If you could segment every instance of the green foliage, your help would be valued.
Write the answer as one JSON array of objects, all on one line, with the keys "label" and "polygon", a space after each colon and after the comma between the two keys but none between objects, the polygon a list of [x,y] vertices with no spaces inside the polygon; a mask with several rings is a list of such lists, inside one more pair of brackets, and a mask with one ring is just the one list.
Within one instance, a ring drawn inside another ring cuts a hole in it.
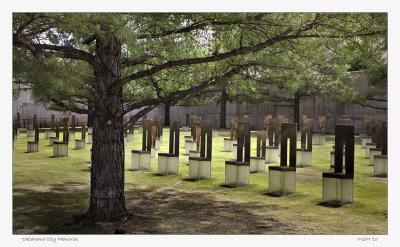
[{"label": "green foliage", "polygon": [[32,93],[36,101],[49,104],[50,109],[66,111],[62,108],[53,104],[52,103],[52,99],[61,99],[67,102],[71,106],[75,107],[79,104],[87,104],[91,97],[85,87],[93,80],[92,76],[88,73],[89,69],[87,64],[80,61],[72,61],[69,59],[62,59],[55,57],[49,57],[45,59],[33,59],[30,54],[18,49],[14,49],[13,70],[15,84],[22,82],[24,83],[29,82],[33,89]]},{"label": "green foliage", "polygon": [[[211,57],[246,47],[255,47],[282,34],[299,37],[279,40],[275,41],[260,51],[234,55],[221,60],[192,64],[186,64],[161,70],[148,76],[143,76],[123,85],[123,98],[125,103],[141,101],[169,95],[173,93],[185,90],[200,83],[217,77],[230,70],[239,66],[247,65],[247,69],[221,84],[206,89],[175,103],[184,104],[202,104],[215,100],[217,94],[208,91],[226,90],[230,100],[241,102],[245,100],[254,103],[270,100],[278,92],[280,96],[288,97],[297,93],[306,96],[313,94],[329,95],[343,93],[343,85],[349,82],[345,71],[363,68],[371,74],[371,84],[385,86],[387,70],[378,53],[382,54],[381,44],[387,29],[387,14],[381,13],[34,13],[14,13],[13,32],[16,33],[22,28],[21,36],[27,41],[35,44],[42,43],[75,48],[92,54],[96,53],[96,41],[84,46],[81,42],[93,34],[106,45],[114,45],[121,46],[121,57],[129,61],[140,61],[131,66],[122,66],[117,77],[124,78],[133,74],[142,72],[172,61],[185,61],[189,59]],[[76,107],[76,101],[86,104],[93,101],[93,94],[86,90],[97,80],[93,76],[93,68],[84,61],[65,57],[56,52],[42,56],[33,54],[20,46],[14,46],[13,71],[14,82],[23,79],[32,83],[35,95],[39,101],[49,103],[51,98],[56,98]],[[345,102],[354,93],[343,96]],[[207,97],[201,97],[201,92],[207,93]],[[185,31],[188,27],[192,31]]]},{"label": "green foliage", "polygon": [[346,48],[349,60],[350,67],[348,71],[362,71],[369,75],[368,80],[370,85],[378,87],[383,88],[387,87],[387,36],[381,37],[367,37],[361,40],[353,40],[350,42],[346,43]]}]

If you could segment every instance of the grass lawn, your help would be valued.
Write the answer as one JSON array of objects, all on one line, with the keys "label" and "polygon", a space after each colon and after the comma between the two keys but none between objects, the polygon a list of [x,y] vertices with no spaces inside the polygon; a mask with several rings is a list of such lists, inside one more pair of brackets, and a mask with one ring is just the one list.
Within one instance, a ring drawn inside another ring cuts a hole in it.
[{"label": "grass lawn", "polygon": [[[165,127],[161,150],[156,151],[156,157],[151,162],[151,171],[128,171],[131,166],[131,149],[141,149],[141,136],[136,128],[134,142],[128,142],[125,153],[125,196],[127,210],[133,215],[129,221],[112,223],[77,223],[76,219],[88,210],[90,195],[90,152],[91,144],[86,144],[85,150],[74,150],[74,142],[69,143],[69,157],[52,158],[52,147],[48,146],[48,140],[44,140],[44,134],[40,132],[39,153],[26,153],[28,141],[34,138],[27,138],[23,129],[14,144],[13,155],[13,234],[102,234],[113,233],[116,228],[124,229],[127,234],[308,234],[387,234],[387,179],[373,177],[373,166],[368,166],[369,160],[364,158],[365,151],[358,142],[355,148],[354,204],[338,207],[322,206],[322,172],[329,171],[330,153],[334,144],[334,136],[327,136],[326,146],[313,145],[313,163],[311,167],[297,169],[296,180],[296,193],[281,197],[268,196],[268,166],[265,173],[250,174],[250,185],[236,188],[224,187],[225,172],[224,163],[232,158],[232,152],[223,152],[223,138],[228,137],[229,131],[219,129],[219,138],[213,138],[212,179],[200,181],[188,181],[188,156],[184,155],[184,136],[190,133],[181,131],[179,167],[179,175],[157,176],[157,154],[161,152],[168,152],[169,129]],[[256,154],[256,134],[252,131],[252,156]],[[80,138],[80,133],[76,133],[76,139]]]}]

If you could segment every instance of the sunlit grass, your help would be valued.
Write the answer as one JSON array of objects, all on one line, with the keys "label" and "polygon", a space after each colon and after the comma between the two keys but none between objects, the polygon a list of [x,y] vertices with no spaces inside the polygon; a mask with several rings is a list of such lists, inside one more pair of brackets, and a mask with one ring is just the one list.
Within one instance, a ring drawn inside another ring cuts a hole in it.
[{"label": "sunlit grass", "polygon": [[[247,213],[271,217],[292,227],[272,230],[254,230],[254,232],[280,234],[288,233],[307,234],[387,234],[387,179],[373,177],[373,167],[368,165],[368,160],[364,158],[365,150],[356,143],[355,152],[354,204],[333,208],[319,205],[322,199],[322,172],[330,170],[330,152],[334,143],[334,136],[328,136],[326,145],[313,145],[313,163],[311,167],[297,169],[296,186],[296,193],[282,197],[273,197],[266,195],[268,191],[268,166],[265,173],[250,174],[250,185],[236,188],[224,188],[225,170],[225,160],[232,160],[232,152],[223,152],[223,138],[229,136],[229,131],[219,129],[219,137],[213,139],[212,170],[212,179],[200,181],[188,181],[188,156],[184,156],[184,136],[190,132],[181,132],[180,144],[179,175],[157,176],[157,153],[168,152],[169,129],[165,128],[161,149],[156,152],[156,158],[152,159],[150,171],[128,171],[131,167],[131,150],[141,148],[141,136],[135,128],[134,143],[128,142],[125,151],[125,185],[127,210],[134,214],[138,203],[142,202],[144,197],[167,191],[174,191],[178,193],[205,193],[213,198],[217,205],[222,202],[238,205],[245,203],[260,206],[256,209],[249,207]],[[13,225],[14,233],[37,233],[83,231],[76,228],[68,230],[60,222],[71,220],[71,215],[84,214],[89,207],[90,185],[90,152],[91,144],[86,144],[85,150],[74,150],[74,142],[69,143],[69,157],[52,158],[52,147],[48,146],[48,140],[43,140],[44,134],[40,132],[39,153],[26,153],[28,141],[34,138],[26,138],[26,134],[22,130],[13,148]],[[170,207],[181,212],[193,210],[198,213],[215,211],[225,215],[225,211],[212,206],[208,207],[195,205],[197,199],[188,199],[178,200],[175,196],[168,201]],[[192,232],[214,234],[219,223],[211,221],[210,226],[199,228],[195,226],[180,229],[167,223],[158,226],[158,233]],[[220,233],[236,233],[241,226],[232,224],[227,228],[220,228]],[[251,151],[252,156],[256,154],[256,143],[255,132],[252,132]],[[168,217],[157,210],[158,217]],[[76,139],[80,139],[80,133],[76,132]],[[126,223],[125,228],[129,229],[133,227]],[[234,213],[242,216],[244,213]]]}]

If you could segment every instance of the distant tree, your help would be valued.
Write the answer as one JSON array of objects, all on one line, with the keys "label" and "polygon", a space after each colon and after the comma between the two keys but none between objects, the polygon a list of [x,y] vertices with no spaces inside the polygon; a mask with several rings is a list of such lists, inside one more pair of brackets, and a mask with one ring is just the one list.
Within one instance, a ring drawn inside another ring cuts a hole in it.
[{"label": "distant tree", "polygon": [[[300,126],[300,102],[312,96],[319,96],[343,104],[351,104],[356,103],[364,106],[382,109],[369,104],[365,101],[373,99],[373,94],[363,94],[357,91],[353,84],[352,76],[349,72],[354,68],[353,64],[363,64],[364,70],[370,77],[370,83],[374,86],[384,87],[386,80],[385,73],[387,66],[385,59],[385,40],[378,36],[359,39],[348,39],[339,46],[335,40],[325,40],[323,47],[317,39],[310,39],[300,45],[294,43],[302,41],[291,41],[281,50],[273,54],[258,53],[258,66],[253,70],[242,71],[234,80],[247,81],[236,88],[236,101],[245,100],[252,103],[262,103],[270,101],[284,101],[291,102],[293,106],[293,121]],[[359,45],[354,49],[354,43]]]}]

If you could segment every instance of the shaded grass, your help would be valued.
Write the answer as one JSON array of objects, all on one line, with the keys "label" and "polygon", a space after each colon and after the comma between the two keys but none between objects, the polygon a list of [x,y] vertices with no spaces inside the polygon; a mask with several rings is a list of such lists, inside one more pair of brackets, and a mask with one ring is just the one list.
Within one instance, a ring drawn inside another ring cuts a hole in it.
[{"label": "shaded grass", "polygon": [[[84,223],[74,224],[75,219],[87,211],[90,197],[90,144],[86,144],[86,150],[74,150],[71,142],[69,146],[69,156],[62,158],[52,158],[52,149],[40,133],[39,153],[26,153],[26,134],[21,133],[13,150],[13,230],[14,234],[40,233],[113,233],[116,228],[121,228],[132,234],[172,234],[176,233],[183,234],[387,234],[387,179],[372,177],[373,168],[364,157],[366,151],[356,144],[355,160],[354,203],[341,207],[331,207],[321,204],[322,196],[322,172],[330,170],[329,154],[334,144],[334,137],[330,135],[327,142],[324,146],[313,145],[313,163],[311,167],[297,169],[296,182],[296,193],[281,197],[268,196],[268,167],[264,173],[250,174],[250,186],[231,188],[224,186],[225,171],[224,161],[232,159],[232,153],[223,152],[223,138],[229,136],[229,132],[220,130],[219,137],[213,140],[212,179],[199,181],[188,180],[188,156],[180,155],[179,175],[157,176],[157,152],[168,152],[169,129],[165,128],[161,150],[156,151],[156,158],[151,160],[151,170],[137,172],[129,171],[131,164],[130,150],[141,148],[141,136],[136,129],[133,143],[128,143],[125,154],[125,194],[127,210],[132,214],[132,220],[125,222],[88,224]],[[184,154],[184,136],[190,132],[181,132],[180,153]],[[255,132],[252,132],[251,155],[255,155]],[[78,131],[75,138],[80,138]]]}]

